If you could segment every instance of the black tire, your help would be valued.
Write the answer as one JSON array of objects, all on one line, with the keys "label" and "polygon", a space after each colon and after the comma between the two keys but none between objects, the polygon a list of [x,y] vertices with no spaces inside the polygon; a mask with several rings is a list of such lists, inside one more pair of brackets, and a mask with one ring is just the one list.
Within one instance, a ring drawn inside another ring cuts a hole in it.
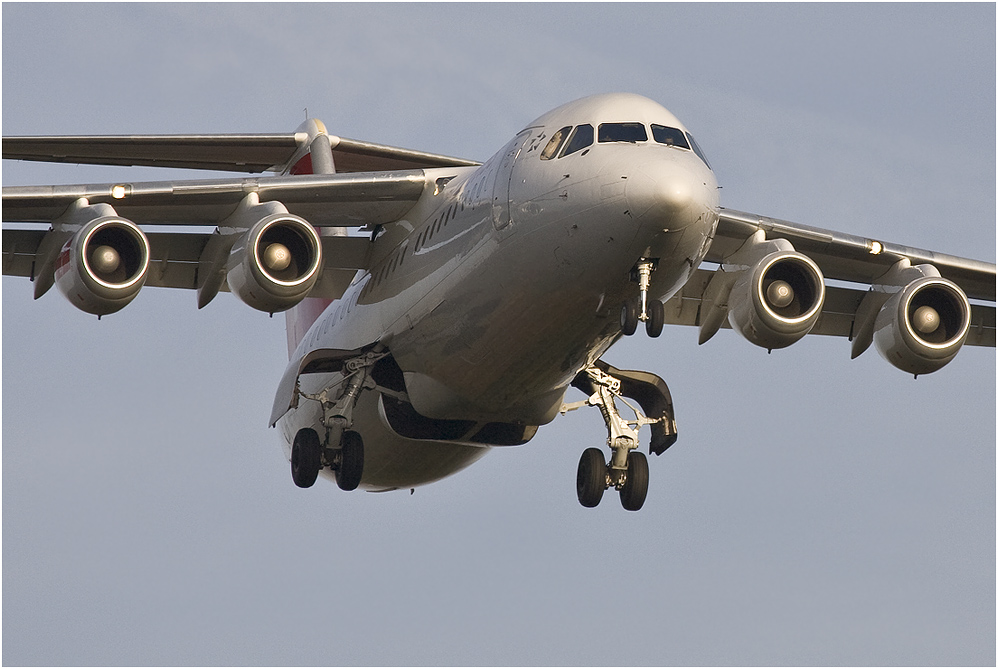
[{"label": "black tire", "polygon": [[626,300],[622,306],[621,310],[620,319],[621,331],[626,336],[633,335],[636,331],[639,320],[640,312],[640,308],[638,304],[635,300]]},{"label": "black tire", "polygon": [[584,507],[591,508],[596,507],[600,502],[606,487],[606,465],[602,451],[597,448],[588,448],[583,453],[579,463],[577,475],[577,492],[579,501]]},{"label": "black tire", "polygon": [[665,319],[665,308],[663,303],[658,300],[651,300],[647,306],[649,319],[646,322],[646,328],[648,336],[654,338],[659,337],[663,330]]},{"label": "black tire", "polygon": [[292,445],[291,458],[291,471],[294,482],[298,487],[305,488],[311,487],[315,482],[321,467],[321,452],[318,434],[312,428],[303,428],[297,432]]},{"label": "black tire", "polygon": [[620,500],[624,509],[630,511],[638,511],[643,505],[647,494],[649,479],[649,470],[646,456],[642,453],[635,450],[629,453],[628,458],[627,479],[620,491]]},{"label": "black tire", "polygon": [[362,479],[364,463],[364,446],[362,437],[359,433],[352,431],[345,431],[342,436],[341,445],[340,462],[335,474],[338,487],[345,491],[355,490],[359,485]]}]

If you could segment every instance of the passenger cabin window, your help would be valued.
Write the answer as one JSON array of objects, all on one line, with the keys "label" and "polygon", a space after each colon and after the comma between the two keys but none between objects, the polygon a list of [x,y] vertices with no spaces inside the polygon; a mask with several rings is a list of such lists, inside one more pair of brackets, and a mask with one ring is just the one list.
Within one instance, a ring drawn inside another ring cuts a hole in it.
[{"label": "passenger cabin window", "polygon": [[652,123],[651,127],[654,140],[659,143],[682,148],[689,150],[690,146],[683,132],[679,129],[653,124]]},{"label": "passenger cabin window", "polygon": [[555,157],[567,138],[573,126],[566,126],[555,132],[551,139],[539,156],[541,160],[549,160]]},{"label": "passenger cabin window", "polygon": [[569,155],[585,148],[593,144],[594,140],[594,130],[591,125],[587,124],[576,127],[561,157]]},{"label": "passenger cabin window", "polygon": [[647,141],[647,134],[644,124],[632,122],[630,123],[604,123],[599,126],[598,140],[600,143],[617,142],[627,142],[634,143]]},{"label": "passenger cabin window", "polygon": [[702,150],[699,146],[695,141],[692,135],[687,132],[687,136],[694,152],[705,164],[708,168],[712,170],[712,169]]}]

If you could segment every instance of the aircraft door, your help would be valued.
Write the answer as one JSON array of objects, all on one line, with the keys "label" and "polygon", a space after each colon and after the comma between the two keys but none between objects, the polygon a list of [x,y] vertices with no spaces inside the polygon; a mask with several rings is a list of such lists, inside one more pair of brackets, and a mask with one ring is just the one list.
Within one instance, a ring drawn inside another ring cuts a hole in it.
[{"label": "aircraft door", "polygon": [[527,129],[517,135],[503,150],[502,158],[497,171],[493,187],[493,204],[492,209],[494,229],[503,232],[500,236],[504,237],[511,232],[510,192],[513,169],[516,160],[522,150],[524,145],[531,135],[531,130]]}]

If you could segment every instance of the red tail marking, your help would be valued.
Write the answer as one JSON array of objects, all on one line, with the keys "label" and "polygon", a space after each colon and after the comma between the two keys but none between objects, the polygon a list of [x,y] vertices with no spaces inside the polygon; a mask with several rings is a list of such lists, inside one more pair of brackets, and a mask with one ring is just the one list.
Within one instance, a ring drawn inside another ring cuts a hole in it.
[{"label": "red tail marking", "polygon": [[311,154],[307,153],[293,165],[289,171],[290,175],[305,175],[313,173]]}]

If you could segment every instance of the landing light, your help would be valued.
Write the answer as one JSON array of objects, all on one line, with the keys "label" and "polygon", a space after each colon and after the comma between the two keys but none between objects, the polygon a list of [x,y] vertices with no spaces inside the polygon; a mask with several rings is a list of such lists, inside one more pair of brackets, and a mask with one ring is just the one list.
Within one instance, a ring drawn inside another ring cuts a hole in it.
[{"label": "landing light", "polygon": [[131,189],[126,185],[114,185],[111,189],[111,194],[112,198],[117,199],[122,199],[126,197],[129,193]]},{"label": "landing light", "polygon": [[870,254],[877,255],[883,251],[883,247],[881,243],[877,241],[870,241]]}]

